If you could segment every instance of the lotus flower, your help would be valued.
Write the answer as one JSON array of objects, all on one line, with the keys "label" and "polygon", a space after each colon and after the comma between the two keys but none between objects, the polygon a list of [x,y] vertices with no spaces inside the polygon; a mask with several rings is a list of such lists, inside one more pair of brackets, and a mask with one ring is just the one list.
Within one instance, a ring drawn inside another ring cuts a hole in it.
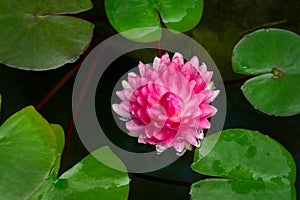
[{"label": "lotus flower", "polygon": [[200,141],[204,136],[203,129],[210,129],[210,123],[208,119],[216,113],[217,109],[210,104],[218,94],[219,90],[213,90],[213,84],[211,80],[213,72],[209,71],[203,62],[199,67],[199,62],[198,58],[194,56],[191,60],[185,63],[183,57],[180,53],[175,53],[171,61],[167,52],[160,58],[154,58],[153,66],[139,62],[139,69],[140,75],[132,72],[128,73],[128,81],[123,80],[122,85],[124,89],[116,92],[117,96],[121,99],[121,103],[112,105],[113,110],[121,117],[126,119],[126,128],[129,130],[128,135],[138,137],[138,143],[148,143],[156,146],[157,153],[161,153],[172,146],[179,154],[183,154],[187,149],[191,150],[193,146],[200,147]]}]

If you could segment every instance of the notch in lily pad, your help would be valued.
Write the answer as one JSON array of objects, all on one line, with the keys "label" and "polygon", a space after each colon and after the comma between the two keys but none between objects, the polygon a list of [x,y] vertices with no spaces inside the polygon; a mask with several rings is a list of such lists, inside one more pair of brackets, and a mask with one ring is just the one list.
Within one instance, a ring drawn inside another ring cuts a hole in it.
[{"label": "notch in lily pad", "polygon": [[65,16],[65,14],[74,14],[91,9],[93,6],[90,0],[53,0],[49,1],[31,0],[22,1],[16,0],[0,0],[0,62],[8,66],[20,69],[42,71],[57,68],[67,63],[71,62],[86,50],[92,38],[94,25],[87,21],[71,16]]},{"label": "notch in lily pad", "polygon": [[199,22],[202,16],[203,10],[203,0],[187,0],[183,1],[179,0],[164,1],[142,0],[133,1],[113,0],[105,0],[105,5],[106,13],[110,22],[115,29],[117,31],[130,40],[141,42],[151,42],[160,40],[162,32],[161,27],[165,26],[169,29],[179,32],[184,32],[193,29]]},{"label": "notch in lily pad", "polygon": [[292,116],[300,113],[300,92],[300,78],[300,36],[295,33],[281,29],[271,28],[273,29],[261,29],[247,35],[238,42],[233,51],[232,62],[233,70],[237,73],[247,75],[255,76],[244,83],[241,88],[247,100],[256,108],[269,115],[282,116]]},{"label": "notch in lily pad", "polygon": [[275,78],[276,79],[281,77],[282,73],[278,68],[274,67],[271,72],[272,72],[273,76],[273,78]]}]

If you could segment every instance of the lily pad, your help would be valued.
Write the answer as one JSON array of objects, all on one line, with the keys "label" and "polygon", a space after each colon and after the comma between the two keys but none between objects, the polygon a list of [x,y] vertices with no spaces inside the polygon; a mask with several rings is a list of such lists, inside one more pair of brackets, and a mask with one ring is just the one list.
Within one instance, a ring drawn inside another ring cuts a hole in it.
[{"label": "lily pad", "polygon": [[[50,173],[49,177],[44,181],[40,188],[31,195],[29,199],[43,199],[47,200],[52,199],[54,200],[59,199],[96,199],[101,197],[101,199],[127,199],[129,191],[129,178],[126,172],[126,168],[120,159],[113,154],[109,147],[102,147],[93,152],[63,174],[58,179],[57,176],[60,162],[62,147],[54,166]],[[112,169],[103,164],[98,160],[104,160],[109,158],[109,162],[117,163],[124,170],[122,172]],[[61,129],[59,127],[55,127],[56,133],[61,133]]]},{"label": "lily pad", "polygon": [[[86,157],[81,161],[57,179],[51,181],[51,185],[46,192],[44,187],[42,191],[36,191],[38,192],[31,197],[31,199],[41,198],[40,199],[85,199],[121,199],[125,200],[128,198],[129,188],[129,178],[127,173],[118,171],[110,168],[105,165],[101,164],[94,156],[102,155],[103,151],[107,152],[110,151],[109,147],[102,147]],[[121,162],[115,155],[112,159],[118,159],[121,164]]]},{"label": "lily pad", "polygon": [[296,177],[296,168],[294,160],[288,151],[276,141],[265,135],[253,131],[242,129],[230,129],[209,136],[204,139],[201,147],[196,150],[192,169],[199,173],[215,177],[210,179],[202,180],[193,184],[191,188],[191,195],[193,200],[200,199],[222,199],[226,200],[245,199],[270,199],[291,200],[296,199],[296,195],[294,185]]},{"label": "lily pad", "polygon": [[59,125],[49,124],[32,106],[28,106],[11,117],[0,127],[0,169],[1,173],[0,186],[0,196],[4,199],[87,199],[127,199],[129,188],[129,178],[127,172],[120,172],[110,168],[100,163],[95,157],[104,156],[110,156],[110,159],[125,169],[124,165],[111,151],[108,147],[103,147],[93,152],[73,167],[58,178],[57,177],[64,145],[64,131]]},{"label": "lily pad", "polygon": [[[135,1],[131,0],[125,2],[121,0],[105,0],[105,7],[108,18],[113,27],[119,32],[129,39],[141,42],[151,42],[160,40],[162,31],[160,27],[164,25],[168,28],[180,32],[184,32],[193,29],[200,21],[203,11],[203,0],[189,0],[183,1],[179,0],[165,1],[139,0]],[[125,31],[128,32],[121,33]]]},{"label": "lily pad", "polygon": [[50,1],[32,0],[21,1],[17,0],[0,0],[0,63],[16,68],[28,70],[46,70],[59,67],[73,60],[85,51],[91,41],[94,25],[84,20],[69,16],[64,16],[61,14],[72,14],[88,10],[93,7],[90,0],[54,0]]},{"label": "lily pad", "polygon": [[241,88],[246,98],[253,106],[266,114],[280,116],[290,116],[300,113],[300,93],[297,91],[300,91],[300,36],[289,31],[278,29],[263,29],[254,32],[241,39],[234,49],[232,60],[233,70],[237,73],[248,75],[254,75],[255,77],[245,82]]},{"label": "lily pad", "polygon": [[4,199],[25,199],[29,197],[33,191],[39,188],[43,181],[43,180],[47,178],[50,171],[54,165],[57,153],[57,142],[55,134],[53,130],[46,120],[31,107],[27,107],[15,114],[6,121],[4,123],[0,128],[0,170],[1,174],[0,185],[0,196]]}]

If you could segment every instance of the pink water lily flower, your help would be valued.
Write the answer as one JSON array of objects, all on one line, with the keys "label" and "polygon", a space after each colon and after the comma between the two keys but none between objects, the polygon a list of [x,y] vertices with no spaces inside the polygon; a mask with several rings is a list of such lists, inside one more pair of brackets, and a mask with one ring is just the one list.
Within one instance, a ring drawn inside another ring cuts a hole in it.
[{"label": "pink water lily flower", "polygon": [[198,147],[200,146],[200,140],[204,138],[203,129],[210,129],[210,123],[208,119],[216,113],[217,109],[210,104],[218,94],[219,90],[213,90],[213,85],[211,81],[213,72],[208,70],[204,62],[199,67],[199,62],[198,58],[194,56],[191,60],[185,63],[183,57],[180,53],[175,53],[171,61],[167,52],[160,58],[155,58],[152,66],[148,64],[138,63],[140,75],[132,72],[128,74],[128,82],[124,80],[122,83],[124,90],[116,92],[117,96],[122,100],[120,104],[112,104],[113,110],[119,115],[127,120],[126,127],[130,136],[138,137],[138,143],[148,143],[156,146],[157,152],[162,152],[172,146],[179,154],[184,153],[186,149],[191,149],[192,145]]}]

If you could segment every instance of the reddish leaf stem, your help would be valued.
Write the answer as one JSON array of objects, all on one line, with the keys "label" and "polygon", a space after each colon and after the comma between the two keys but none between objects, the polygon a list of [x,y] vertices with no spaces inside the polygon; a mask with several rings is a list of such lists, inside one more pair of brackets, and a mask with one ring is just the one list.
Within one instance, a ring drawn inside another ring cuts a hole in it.
[{"label": "reddish leaf stem", "polygon": [[162,55],[162,52],[161,45],[160,41],[157,41],[157,52],[159,59]]},{"label": "reddish leaf stem", "polygon": [[[100,54],[94,61],[89,70],[87,74],[87,76],[83,85],[80,91],[80,93],[78,99],[75,99],[76,101],[75,107],[74,107],[72,116],[69,122],[65,137],[66,138],[63,151],[62,154],[61,160],[63,160],[71,134],[75,124],[74,122],[76,119],[77,114],[84,97],[88,88],[88,86],[96,68],[100,58]],[[60,164],[59,170],[59,174],[61,174],[62,170],[62,161]]]},{"label": "reddish leaf stem", "polygon": [[80,62],[79,62],[69,71],[68,72],[52,89],[35,105],[35,107],[38,111],[39,110],[57,93],[65,84],[79,69],[81,65],[82,61]]}]

